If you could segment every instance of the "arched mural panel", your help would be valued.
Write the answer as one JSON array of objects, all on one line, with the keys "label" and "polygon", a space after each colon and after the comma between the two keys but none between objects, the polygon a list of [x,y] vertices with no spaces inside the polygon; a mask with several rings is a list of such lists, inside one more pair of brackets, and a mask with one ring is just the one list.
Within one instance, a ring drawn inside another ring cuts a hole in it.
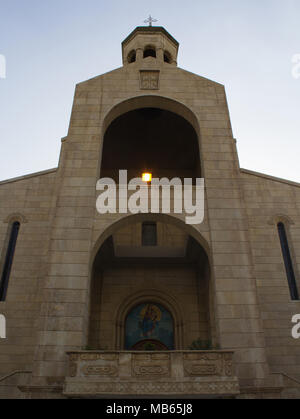
[{"label": "arched mural panel", "polygon": [[126,319],[125,332],[125,350],[174,350],[174,322],[171,314],[163,305],[150,302],[146,302],[135,307],[130,311]]}]

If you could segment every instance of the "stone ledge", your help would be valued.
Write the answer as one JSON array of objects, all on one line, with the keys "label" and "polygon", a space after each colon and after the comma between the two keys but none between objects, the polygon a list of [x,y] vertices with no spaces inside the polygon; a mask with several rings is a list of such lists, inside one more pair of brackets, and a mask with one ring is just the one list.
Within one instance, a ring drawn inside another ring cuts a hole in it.
[{"label": "stone ledge", "polygon": [[198,395],[205,396],[231,396],[240,394],[238,379],[233,379],[222,382],[217,381],[197,382],[157,382],[153,381],[147,382],[96,382],[86,383],[88,382],[68,382],[65,386],[63,394],[68,397],[99,396],[116,396],[120,395],[125,396],[181,396],[183,395],[187,397]]}]

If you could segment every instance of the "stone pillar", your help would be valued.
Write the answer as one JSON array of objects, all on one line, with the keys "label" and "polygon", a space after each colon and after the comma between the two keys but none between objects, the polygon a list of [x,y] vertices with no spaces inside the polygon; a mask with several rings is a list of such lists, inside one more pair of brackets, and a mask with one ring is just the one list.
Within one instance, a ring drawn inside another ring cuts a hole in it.
[{"label": "stone pillar", "polygon": [[143,48],[137,48],[136,51],[136,61],[137,63],[141,63],[143,59]]},{"label": "stone pillar", "polygon": [[[208,213],[210,228],[213,270],[216,307],[216,322],[222,349],[230,349],[235,351],[235,362],[241,385],[247,387],[263,385],[269,373],[266,357],[264,336],[256,287],[256,282],[251,250],[248,221],[241,186],[240,171],[235,144],[232,134],[225,93],[223,86],[216,87],[218,101],[212,110],[202,108],[199,123],[201,131],[201,150],[206,188]],[[223,115],[222,119],[216,114]]]},{"label": "stone pillar", "polygon": [[163,48],[158,48],[157,51],[157,59],[159,63],[163,63],[164,61],[164,52]]}]

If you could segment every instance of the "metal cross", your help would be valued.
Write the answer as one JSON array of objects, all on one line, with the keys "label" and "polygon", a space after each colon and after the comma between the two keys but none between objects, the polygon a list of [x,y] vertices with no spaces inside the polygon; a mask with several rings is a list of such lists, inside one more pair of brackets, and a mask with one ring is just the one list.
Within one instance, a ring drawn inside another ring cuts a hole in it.
[{"label": "metal cross", "polygon": [[152,17],[150,14],[148,19],[143,22],[145,23],[149,23],[150,28],[151,27],[153,26],[152,24],[158,21],[159,20],[157,20],[153,18]]}]

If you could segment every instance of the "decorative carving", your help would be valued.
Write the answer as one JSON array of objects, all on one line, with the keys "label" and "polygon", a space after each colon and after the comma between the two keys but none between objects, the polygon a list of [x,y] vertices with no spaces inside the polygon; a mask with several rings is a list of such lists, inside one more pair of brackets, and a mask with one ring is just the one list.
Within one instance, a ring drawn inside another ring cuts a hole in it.
[{"label": "decorative carving", "polygon": [[69,371],[70,377],[74,378],[75,376],[76,378],[77,372],[77,364],[75,362],[71,362],[69,366]]},{"label": "decorative carving", "polygon": [[138,365],[133,368],[135,377],[136,376],[147,375],[168,376],[169,374],[169,370],[168,366],[156,365]]},{"label": "decorative carving", "polygon": [[69,370],[69,375],[66,379],[65,395],[69,396],[94,395],[170,395],[174,396],[187,395],[232,395],[239,394],[239,386],[237,378],[233,375],[233,352],[227,351],[199,351],[151,352],[131,352],[123,351],[111,353],[102,351],[100,352],[75,352],[68,353],[70,359]]},{"label": "decorative carving", "polygon": [[152,360],[170,360],[170,355],[168,354],[152,354],[151,357]]},{"label": "decorative carving", "polygon": [[166,360],[170,360],[170,354],[165,354],[158,353],[156,354],[133,354],[133,358],[131,358],[135,361],[147,361]]},{"label": "decorative carving", "polygon": [[132,358],[132,375],[140,377],[141,376],[147,376],[151,375],[160,376],[170,376],[170,370],[171,372],[170,363],[170,354],[134,354]]},{"label": "decorative carving", "polygon": [[117,376],[118,374],[118,368],[114,366],[111,365],[107,366],[94,366],[88,365],[83,368],[83,371],[84,375],[89,376],[89,375],[102,376]]},{"label": "decorative carving", "polygon": [[188,365],[185,367],[185,371],[187,376],[202,376],[219,375],[218,365],[211,364],[209,365]]},{"label": "decorative carving", "polygon": [[219,360],[223,358],[223,355],[221,354],[209,352],[205,353],[200,352],[202,353],[192,353],[184,354],[184,360],[197,361],[212,361]]},{"label": "decorative carving", "polygon": [[159,76],[160,72],[158,71],[149,71],[144,70],[140,71],[140,88],[143,90],[158,90],[159,88]]},{"label": "decorative carving", "polygon": [[208,352],[210,353],[190,353],[184,355],[184,366],[185,376],[219,376],[223,375],[223,354],[215,352],[214,353]]},{"label": "decorative carving", "polygon": [[232,361],[227,361],[225,364],[225,372],[226,376],[231,377],[233,374],[233,365]]},{"label": "decorative carving", "polygon": [[118,360],[118,355],[114,354],[102,354],[100,359],[107,361],[114,361]]},{"label": "decorative carving", "polygon": [[98,395],[113,394],[136,395],[178,395],[185,394],[208,395],[212,394],[217,395],[235,395],[240,393],[238,381],[236,379],[229,382],[176,382],[131,382],[93,383],[67,383],[65,391],[65,395],[80,395],[89,394]]},{"label": "decorative carving", "polygon": [[116,354],[112,354],[90,353],[85,353],[80,355],[80,359],[83,361],[94,361],[99,360],[114,361],[118,359],[118,357]]}]

